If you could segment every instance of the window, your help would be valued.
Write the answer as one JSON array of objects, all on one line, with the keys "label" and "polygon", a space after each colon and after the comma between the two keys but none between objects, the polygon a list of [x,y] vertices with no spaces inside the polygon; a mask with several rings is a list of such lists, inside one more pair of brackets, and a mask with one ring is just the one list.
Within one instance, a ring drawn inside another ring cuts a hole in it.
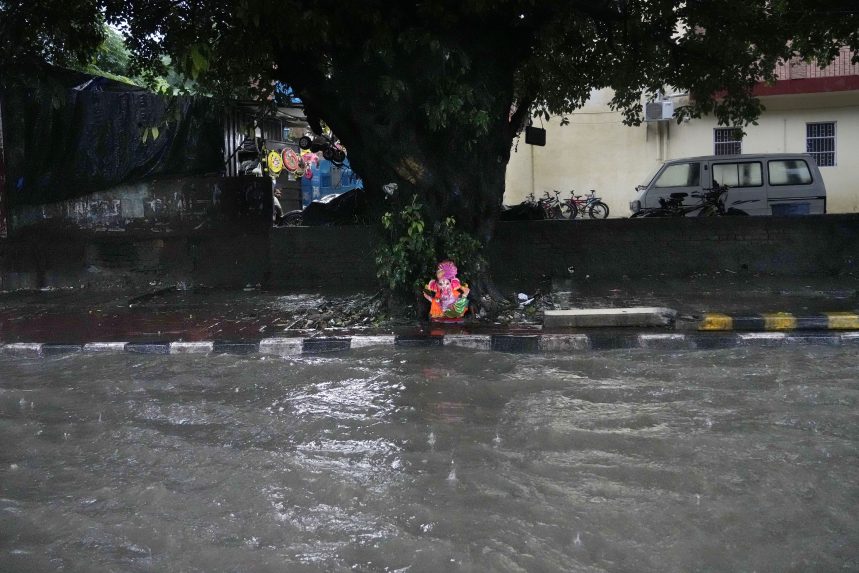
[{"label": "window", "polygon": [[807,123],[806,148],[807,152],[813,156],[819,166],[836,166],[836,127],[835,122],[823,122],[821,123]]},{"label": "window", "polygon": [[739,129],[733,128],[714,128],[714,155],[724,155],[741,154],[742,150],[741,139],[742,133]]},{"label": "window", "polygon": [[762,166],[760,162],[744,162],[742,163],[734,163],[714,164],[712,167],[712,173],[713,181],[721,185],[727,185],[732,188],[737,187],[755,187],[763,185],[762,174]]},{"label": "window", "polygon": [[774,160],[768,162],[768,172],[770,185],[806,185],[812,183],[812,177],[807,164],[804,160]]},{"label": "window", "polygon": [[699,185],[700,163],[681,163],[667,166],[658,177],[657,181],[655,182],[654,187],[660,188],[669,187],[690,187]]}]

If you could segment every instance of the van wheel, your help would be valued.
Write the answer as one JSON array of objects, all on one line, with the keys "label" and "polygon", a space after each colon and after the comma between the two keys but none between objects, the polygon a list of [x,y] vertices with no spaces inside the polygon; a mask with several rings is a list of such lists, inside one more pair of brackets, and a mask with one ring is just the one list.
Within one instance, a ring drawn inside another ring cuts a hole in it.
[{"label": "van wheel", "polygon": [[729,208],[726,213],[726,215],[731,216],[747,216],[750,215],[746,212],[739,209],[733,208]]}]

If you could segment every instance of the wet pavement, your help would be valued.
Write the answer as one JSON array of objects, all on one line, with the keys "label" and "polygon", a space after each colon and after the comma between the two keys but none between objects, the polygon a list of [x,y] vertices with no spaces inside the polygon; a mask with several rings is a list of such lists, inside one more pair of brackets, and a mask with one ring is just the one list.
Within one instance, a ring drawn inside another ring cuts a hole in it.
[{"label": "wet pavement", "polygon": [[80,353],[55,360],[0,360],[0,570],[18,573],[57,571],[90,573],[176,571],[187,573],[505,572],[859,571],[859,534],[855,514],[859,493],[859,383],[854,375],[859,346],[842,347],[731,348],[689,354],[649,349],[575,355],[526,355],[448,348],[367,348],[321,356],[170,356]]},{"label": "wet pavement", "polygon": [[462,325],[429,325],[418,321],[380,324],[368,318],[357,325],[338,327],[335,319],[327,329],[307,329],[305,317],[319,308],[343,308],[370,301],[373,293],[346,295],[301,294],[258,290],[237,290],[154,288],[150,291],[120,292],[102,292],[85,290],[23,291],[0,293],[0,342],[34,342],[79,343],[83,341],[143,341],[256,340],[267,337],[352,334],[392,334],[531,333],[540,331],[540,311],[550,308],[615,308],[639,306],[658,306],[678,310],[678,328],[690,328],[706,312],[738,313],[789,312],[799,315],[823,312],[852,311],[859,309],[859,278],[853,276],[786,278],[724,272],[681,279],[662,279],[602,281],[579,277],[553,283],[551,295],[537,302],[541,305],[529,320],[515,323],[468,322]]}]

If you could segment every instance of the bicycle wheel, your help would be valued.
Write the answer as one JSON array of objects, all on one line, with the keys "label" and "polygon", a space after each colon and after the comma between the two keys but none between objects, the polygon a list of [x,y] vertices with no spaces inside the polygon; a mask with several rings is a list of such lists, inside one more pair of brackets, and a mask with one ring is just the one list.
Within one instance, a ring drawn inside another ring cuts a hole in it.
[{"label": "bicycle wheel", "polygon": [[281,226],[301,226],[303,222],[303,217],[301,211],[292,211],[285,214],[281,222]]},{"label": "bicycle wheel", "polygon": [[561,204],[563,217],[570,220],[575,219],[579,213],[578,208],[576,204],[572,202],[565,202]]},{"label": "bicycle wheel", "polygon": [[609,209],[607,205],[601,201],[597,201],[592,204],[589,209],[588,214],[590,218],[595,219],[606,219],[609,213]]},{"label": "bicycle wheel", "polygon": [[641,214],[640,217],[644,218],[663,217],[673,216],[672,214],[664,209],[656,208],[652,210]]}]

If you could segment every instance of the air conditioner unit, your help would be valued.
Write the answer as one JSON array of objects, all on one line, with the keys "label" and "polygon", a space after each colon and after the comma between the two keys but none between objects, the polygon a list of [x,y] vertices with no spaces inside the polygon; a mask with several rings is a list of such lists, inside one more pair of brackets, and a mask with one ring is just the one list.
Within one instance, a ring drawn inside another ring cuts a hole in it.
[{"label": "air conditioner unit", "polygon": [[649,122],[656,121],[663,121],[672,119],[674,114],[674,103],[671,101],[660,101],[658,102],[649,102],[645,104],[645,121]]}]

